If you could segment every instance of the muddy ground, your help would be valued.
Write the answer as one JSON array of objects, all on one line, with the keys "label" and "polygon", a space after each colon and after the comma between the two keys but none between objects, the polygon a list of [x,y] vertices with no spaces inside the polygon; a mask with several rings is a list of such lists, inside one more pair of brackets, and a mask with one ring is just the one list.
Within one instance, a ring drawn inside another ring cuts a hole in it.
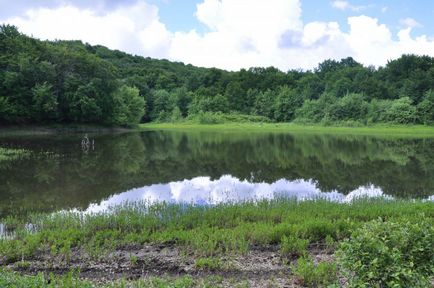
[{"label": "muddy ground", "polygon": [[[80,271],[80,277],[96,283],[105,283],[121,279],[134,280],[152,277],[175,278],[189,275],[196,279],[215,277],[219,279],[219,287],[233,287],[240,283],[252,287],[301,287],[299,281],[291,275],[289,264],[296,259],[283,259],[280,255],[277,246],[263,247],[254,247],[245,255],[220,256],[219,267],[214,269],[196,267],[196,260],[198,256],[177,247],[169,245],[150,246],[142,245],[132,245],[119,248],[109,253],[102,253],[97,258],[91,257],[84,249],[73,249],[69,257],[61,256],[53,256],[49,253],[40,253],[32,258],[6,265],[10,268],[23,274],[35,274],[39,272],[59,274],[63,274],[74,269]],[[315,261],[333,261],[333,256],[330,251],[316,247],[310,247],[309,252]]]}]

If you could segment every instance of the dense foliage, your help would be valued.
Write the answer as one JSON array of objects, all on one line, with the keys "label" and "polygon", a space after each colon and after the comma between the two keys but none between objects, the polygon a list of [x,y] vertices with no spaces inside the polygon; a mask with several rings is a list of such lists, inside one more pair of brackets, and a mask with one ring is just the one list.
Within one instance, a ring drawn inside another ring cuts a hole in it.
[{"label": "dense foliage", "polygon": [[341,243],[340,258],[342,265],[349,273],[350,287],[430,287],[429,283],[434,271],[434,249],[432,244],[434,243],[434,229],[431,222],[426,221],[422,221],[418,223],[413,223],[405,221],[396,223],[378,220],[365,224],[362,228],[355,231],[350,239]]},{"label": "dense foliage", "polygon": [[3,25],[0,30],[0,123],[99,123],[115,125],[127,125],[143,121],[177,121],[203,113],[231,113],[261,116],[277,122],[330,123],[343,122],[348,124],[386,122],[404,124],[419,123],[434,124],[434,58],[426,56],[405,55],[381,68],[365,67],[350,58],[339,60],[327,60],[321,63],[312,71],[291,70],[285,73],[273,67],[242,69],[236,73],[213,68],[200,68],[179,63],[134,56],[100,46],[93,46],[77,41],[40,41],[19,33],[15,26]]}]

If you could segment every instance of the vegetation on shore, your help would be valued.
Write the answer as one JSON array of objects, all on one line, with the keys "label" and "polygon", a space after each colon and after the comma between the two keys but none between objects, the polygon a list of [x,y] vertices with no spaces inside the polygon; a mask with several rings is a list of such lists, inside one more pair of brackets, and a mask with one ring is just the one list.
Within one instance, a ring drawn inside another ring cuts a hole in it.
[{"label": "vegetation on shore", "polygon": [[5,161],[9,161],[19,159],[26,157],[30,154],[30,151],[28,151],[24,149],[15,149],[0,147],[0,162]]},{"label": "vegetation on shore", "polygon": [[297,133],[339,134],[352,135],[392,136],[402,137],[425,138],[429,138],[434,137],[434,127],[421,125],[396,125],[380,124],[368,126],[358,126],[354,127],[342,126],[334,126],[312,125],[288,123],[270,123],[238,122],[220,122],[213,124],[205,124],[192,121],[183,121],[185,122],[167,123],[147,123],[138,125],[140,130],[168,130],[191,131],[207,131],[230,132],[250,132],[264,132]]},{"label": "vegetation on shore", "polygon": [[71,288],[75,287],[86,288],[92,288],[96,287],[101,288],[124,288],[128,287],[141,288],[185,288],[192,287],[209,288],[218,287],[222,280],[218,277],[211,277],[204,279],[195,279],[191,276],[184,276],[176,278],[164,277],[151,277],[145,280],[140,280],[130,281],[123,279],[109,283],[104,283],[96,284],[87,280],[83,280],[79,278],[79,273],[73,271],[63,275],[56,275],[52,274],[47,276],[42,273],[38,273],[37,275],[22,275],[16,272],[5,270],[0,268],[0,287],[9,288],[56,288],[60,287],[65,288]]},{"label": "vegetation on shore", "polygon": [[12,124],[57,123],[88,123],[121,126],[130,126],[140,122],[175,122],[187,118],[203,118],[202,113],[217,113],[247,115],[242,118],[267,119],[272,122],[285,122],[357,125],[364,125],[377,123],[412,124],[434,124],[434,58],[426,56],[404,55],[380,68],[366,67],[349,57],[340,61],[328,60],[321,63],[312,71],[291,70],[284,72],[272,67],[265,68],[257,67],[233,72],[212,68],[201,68],[165,60],[158,60],[131,55],[98,45],[94,46],[77,41],[41,41],[22,34],[14,26],[0,25],[0,66],[0,122]]},{"label": "vegetation on shore", "polygon": [[[196,266],[219,269],[221,262],[212,259],[228,255],[244,255],[255,247],[279,247],[281,260],[293,265],[293,275],[308,283],[332,283],[337,281],[337,275],[326,281],[324,277],[330,277],[330,271],[338,271],[327,263],[312,270],[316,265],[308,256],[310,247],[325,247],[337,253],[337,266],[341,275],[348,275],[348,279],[355,287],[361,283],[373,283],[382,287],[392,287],[394,283],[410,283],[416,287],[423,287],[433,275],[433,256],[434,228],[432,224],[434,211],[432,202],[414,201],[356,200],[349,205],[322,201],[297,202],[290,200],[276,200],[236,204],[223,204],[215,206],[198,206],[161,204],[147,205],[143,203],[117,207],[106,213],[90,214],[63,212],[52,214],[33,214],[22,219],[10,217],[1,221],[14,230],[15,237],[0,240],[0,259],[3,265],[24,262],[42,253],[62,256],[65,262],[69,260],[73,249],[84,249],[95,261],[119,247],[127,245],[174,245],[197,258]],[[29,232],[27,223],[33,223],[34,230]],[[2,279],[9,276],[0,276],[0,284]]]}]

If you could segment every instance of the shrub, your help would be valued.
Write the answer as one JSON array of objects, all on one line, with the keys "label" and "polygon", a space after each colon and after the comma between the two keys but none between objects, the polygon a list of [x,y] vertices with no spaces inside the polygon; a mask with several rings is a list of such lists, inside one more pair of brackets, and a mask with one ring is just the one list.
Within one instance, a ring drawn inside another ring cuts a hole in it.
[{"label": "shrub", "polygon": [[271,122],[269,118],[262,116],[252,115],[248,115],[236,113],[231,113],[227,114],[219,112],[199,112],[199,113],[189,116],[188,119],[194,122],[201,124],[219,124],[235,122],[236,123],[244,123],[248,122],[267,123]]},{"label": "shrub", "polygon": [[200,124],[220,124],[224,123],[224,120],[221,113],[205,112],[201,112],[192,117],[195,120]]},{"label": "shrub", "polygon": [[309,245],[309,240],[301,239],[297,237],[291,236],[283,236],[281,240],[280,249],[282,255],[285,256],[297,256],[304,255],[307,253],[308,243]]},{"label": "shrub", "polygon": [[127,126],[138,124],[140,120],[144,114],[146,105],[145,101],[139,94],[139,89],[131,87],[124,85],[117,90],[113,93],[114,108],[113,115],[112,123],[116,125]]},{"label": "shrub", "polygon": [[342,242],[337,255],[345,273],[349,276],[350,284],[353,287],[427,287],[428,279],[434,271],[434,226],[426,220],[418,223],[408,222],[396,223],[377,220],[368,223],[354,232],[349,240]]},{"label": "shrub", "polygon": [[222,264],[219,258],[208,257],[206,258],[199,258],[195,261],[195,265],[197,269],[204,270],[209,270],[213,271],[218,270],[221,268],[222,268]]},{"label": "shrub", "polygon": [[389,100],[383,100],[373,99],[369,104],[368,109],[368,113],[367,117],[369,122],[375,123],[382,122],[386,122],[389,120],[387,119],[388,115],[387,114],[390,108],[393,103],[393,101]]},{"label": "shrub", "polygon": [[390,107],[386,114],[387,116],[387,120],[390,122],[400,124],[407,124],[414,123],[416,118],[416,107],[412,105],[411,101],[409,97],[404,97],[393,101],[393,102]]},{"label": "shrub", "polygon": [[427,91],[423,100],[417,107],[418,116],[420,120],[423,124],[430,125],[434,124],[434,90],[431,90]]},{"label": "shrub", "polygon": [[302,285],[309,287],[323,287],[327,285],[333,284],[337,282],[337,268],[335,263],[320,262],[316,266],[313,261],[310,257],[303,257],[297,260],[297,265],[291,265],[290,267],[293,275],[299,280]]},{"label": "shrub", "polygon": [[353,93],[354,94],[348,94],[331,105],[329,109],[329,115],[330,119],[334,121],[349,120],[361,120],[365,119],[368,112],[368,103],[364,99],[362,95]]}]

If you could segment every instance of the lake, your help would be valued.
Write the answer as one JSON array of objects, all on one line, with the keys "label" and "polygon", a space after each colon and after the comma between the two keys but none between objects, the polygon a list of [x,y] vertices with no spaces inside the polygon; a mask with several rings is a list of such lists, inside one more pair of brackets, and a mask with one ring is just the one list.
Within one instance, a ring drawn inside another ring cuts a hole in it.
[{"label": "lake", "polygon": [[432,199],[434,188],[434,139],[387,138],[363,136],[307,134],[228,132],[145,131],[113,134],[89,134],[89,145],[83,145],[83,134],[24,136],[0,136],[0,147],[25,149],[31,152],[21,159],[0,162],[0,218],[10,215],[22,215],[30,212],[48,212],[73,209],[95,212],[120,203],[137,201],[187,203],[210,205],[230,201],[231,202],[282,197],[305,199],[325,198],[333,201],[346,202],[361,196]]}]

